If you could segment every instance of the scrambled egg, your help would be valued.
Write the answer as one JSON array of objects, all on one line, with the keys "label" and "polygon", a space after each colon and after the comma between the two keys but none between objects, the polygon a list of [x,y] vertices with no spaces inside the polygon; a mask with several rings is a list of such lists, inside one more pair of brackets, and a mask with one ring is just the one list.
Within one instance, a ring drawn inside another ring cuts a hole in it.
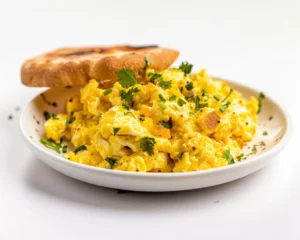
[{"label": "scrambled egg", "polygon": [[257,121],[258,101],[253,96],[247,101],[239,92],[234,90],[225,82],[214,80],[203,70],[196,74],[187,74],[179,69],[170,69],[159,72],[147,69],[140,83],[133,82],[129,75],[115,84],[111,89],[100,89],[97,81],[92,80],[81,89],[80,95],[68,99],[65,106],[66,112],[48,120],[45,124],[46,138],[57,143],[66,140],[71,142],[75,150],[67,152],[64,156],[71,161],[102,168],[140,172],[183,172],[210,169],[228,165],[235,162],[246,142],[251,141],[255,134]]}]

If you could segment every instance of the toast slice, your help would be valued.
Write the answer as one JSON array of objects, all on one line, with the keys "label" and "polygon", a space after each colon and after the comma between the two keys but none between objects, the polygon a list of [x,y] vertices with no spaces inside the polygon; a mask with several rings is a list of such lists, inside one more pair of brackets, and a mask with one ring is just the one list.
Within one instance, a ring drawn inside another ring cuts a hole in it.
[{"label": "toast slice", "polygon": [[123,46],[66,48],[62,48],[40,55],[28,60],[22,65],[21,74],[21,79],[24,85],[32,87],[50,87],[82,85],[87,83],[91,79],[96,79],[102,88],[110,88],[118,79],[115,72],[125,68],[131,70],[137,74],[145,65],[145,61],[146,55],[151,61],[150,68],[157,70],[162,70],[168,68],[178,56],[179,52],[175,50],[153,46],[129,46],[123,45]]}]

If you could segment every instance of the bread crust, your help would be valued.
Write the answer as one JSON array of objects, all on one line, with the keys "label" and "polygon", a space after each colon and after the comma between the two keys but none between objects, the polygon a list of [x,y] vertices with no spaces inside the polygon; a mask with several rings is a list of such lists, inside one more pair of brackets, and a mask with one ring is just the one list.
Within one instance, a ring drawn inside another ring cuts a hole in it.
[{"label": "bread crust", "polygon": [[115,72],[122,69],[130,69],[137,75],[139,70],[145,66],[145,57],[148,56],[151,60],[150,68],[157,70],[162,70],[168,68],[180,54],[177,50],[162,48],[155,46],[143,46],[139,47],[133,46],[127,46],[96,47],[64,48],[58,49],[54,51],[46,53],[28,60],[22,65],[21,72],[21,80],[24,85],[32,87],[50,87],[82,85],[87,83],[91,79],[96,79],[102,88],[110,88],[118,79]]}]

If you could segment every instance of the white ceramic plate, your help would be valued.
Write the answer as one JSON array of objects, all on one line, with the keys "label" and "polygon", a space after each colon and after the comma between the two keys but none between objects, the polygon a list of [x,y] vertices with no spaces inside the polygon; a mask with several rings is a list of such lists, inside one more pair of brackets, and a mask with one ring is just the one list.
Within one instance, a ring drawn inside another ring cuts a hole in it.
[{"label": "white ceramic plate", "polygon": [[[291,134],[291,124],[290,119],[285,111],[273,100],[267,97],[263,101],[262,111],[259,115],[259,122],[255,139],[242,150],[247,156],[252,150],[253,146],[256,145],[257,153],[249,156],[246,160],[224,167],[202,171],[182,173],[152,173],[130,172],[120,171],[98,168],[69,161],[64,158],[55,152],[45,147],[39,142],[41,137],[44,137],[44,129],[43,125],[45,121],[43,114],[44,111],[55,113],[63,112],[65,100],[79,91],[79,87],[75,88],[56,88],[47,90],[44,94],[46,100],[39,96],[32,100],[22,114],[20,124],[22,134],[26,143],[39,159],[54,169],[70,177],[89,183],[105,187],[127,190],[138,191],[177,191],[194,189],[212,186],[235,180],[250,174],[260,169],[277,154],[279,153],[288,142]],[[233,88],[239,91],[247,98],[251,96],[258,96],[260,92],[237,83],[227,81]],[[50,106],[46,101],[57,103],[57,107]],[[263,136],[264,131],[268,132],[268,136]],[[268,119],[272,116],[272,120]]]}]

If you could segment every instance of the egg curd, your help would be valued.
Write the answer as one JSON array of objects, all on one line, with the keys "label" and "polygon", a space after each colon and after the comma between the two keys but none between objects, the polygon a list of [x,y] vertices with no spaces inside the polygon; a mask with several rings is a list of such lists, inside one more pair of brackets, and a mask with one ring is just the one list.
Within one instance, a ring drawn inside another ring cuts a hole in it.
[{"label": "egg curd", "polygon": [[46,138],[58,144],[62,141],[70,141],[74,147],[74,151],[66,150],[64,156],[66,160],[102,168],[139,172],[184,172],[210,169],[228,165],[237,162],[243,146],[254,138],[257,122],[258,100],[252,96],[249,100],[244,99],[241,93],[231,88],[227,83],[212,79],[204,69],[195,74],[189,74],[190,70],[178,69],[164,70],[160,72],[149,69],[144,69],[143,77],[137,83],[135,74],[128,69],[124,69],[116,73],[120,80],[110,89],[100,89],[97,80],[92,80],[80,90],[80,95],[67,99],[65,107],[66,112],[50,117],[45,124]]}]

